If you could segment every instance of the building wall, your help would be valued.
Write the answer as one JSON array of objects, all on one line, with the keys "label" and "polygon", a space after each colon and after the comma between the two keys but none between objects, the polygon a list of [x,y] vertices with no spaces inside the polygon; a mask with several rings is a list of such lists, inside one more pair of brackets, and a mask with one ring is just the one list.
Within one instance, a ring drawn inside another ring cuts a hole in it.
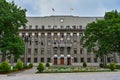
[{"label": "building wall", "polygon": [[[104,19],[101,17],[87,17],[69,16],[48,16],[44,17],[27,17],[28,21],[29,22],[25,25],[27,26],[21,26],[19,29],[19,35],[23,38],[28,40],[26,41],[25,42],[26,48],[25,55],[22,55],[21,58],[24,61],[36,63],[41,62],[45,62],[43,63],[49,62],[52,64],[54,64],[54,58],[57,57],[58,59],[57,64],[60,65],[61,63],[61,58],[64,58],[64,65],[67,65],[67,58],[71,57],[71,65],[82,65],[83,62],[87,62],[89,66],[97,66],[101,61],[100,59],[95,57],[94,53],[90,53],[88,54],[86,49],[81,46],[82,42],[80,41],[81,37],[82,36],[87,24],[96,20],[97,19]],[[119,62],[120,61],[118,57],[115,62]],[[112,59],[108,59],[107,62],[108,62]]]}]

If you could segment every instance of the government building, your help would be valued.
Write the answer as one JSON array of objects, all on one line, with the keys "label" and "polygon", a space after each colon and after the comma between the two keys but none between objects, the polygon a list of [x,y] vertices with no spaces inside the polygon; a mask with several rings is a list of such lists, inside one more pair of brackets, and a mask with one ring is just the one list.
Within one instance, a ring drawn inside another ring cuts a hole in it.
[{"label": "government building", "polygon": [[96,57],[94,54],[95,53],[87,53],[87,50],[84,48],[82,46],[81,36],[85,35],[83,34],[87,24],[96,20],[97,19],[103,19],[103,17],[88,17],[70,16],[47,16],[43,17],[27,17],[28,22],[27,22],[26,26],[21,26],[19,29],[19,36],[22,37],[25,43],[26,48],[25,49],[25,54],[21,56],[21,58],[24,62],[29,63],[29,62],[36,63],[41,62],[45,63],[49,62],[52,65],[82,65],[83,62],[87,62],[88,65],[95,66],[99,65],[100,62],[104,62],[102,61],[105,60],[107,64],[108,63],[114,59],[114,60],[116,63],[120,63],[120,59],[118,55],[117,54],[106,56],[106,57],[101,59]]}]

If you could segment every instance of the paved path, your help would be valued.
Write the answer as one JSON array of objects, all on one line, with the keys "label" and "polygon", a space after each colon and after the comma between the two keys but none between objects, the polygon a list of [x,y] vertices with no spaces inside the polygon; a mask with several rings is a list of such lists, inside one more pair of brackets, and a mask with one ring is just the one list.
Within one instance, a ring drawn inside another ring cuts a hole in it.
[{"label": "paved path", "polygon": [[32,71],[30,70],[28,71],[22,72],[9,76],[5,75],[7,76],[3,75],[0,75],[0,80],[120,80],[120,72],[95,72],[83,73],[85,72],[81,73],[56,73],[52,74],[54,73],[47,74],[43,73],[45,74],[36,74],[32,73],[26,74],[27,72]]}]

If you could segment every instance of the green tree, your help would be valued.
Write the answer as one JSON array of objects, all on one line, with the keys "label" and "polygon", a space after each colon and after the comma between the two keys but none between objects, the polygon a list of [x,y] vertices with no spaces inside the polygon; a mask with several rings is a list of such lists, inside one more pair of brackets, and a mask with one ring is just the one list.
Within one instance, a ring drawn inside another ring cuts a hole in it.
[{"label": "green tree", "polygon": [[88,24],[86,29],[84,33],[84,36],[82,38],[83,43],[83,47],[86,47],[89,53],[90,52],[94,52],[97,56],[102,57],[105,55],[110,54],[117,52],[120,53],[120,13],[115,10],[114,11],[108,12],[106,12],[104,18],[100,20],[95,20],[97,21]]},{"label": "green tree", "polygon": [[0,0],[0,50],[1,50],[3,54],[2,59],[5,60],[6,55],[8,55],[9,53],[9,55],[13,54],[13,55],[18,57],[20,54],[24,53],[24,44],[21,38],[19,37],[18,36],[18,28],[22,26],[25,26],[25,24],[27,21],[25,13],[26,11],[25,9],[21,9],[21,7],[19,7],[16,5],[15,4],[13,1],[11,3],[6,1],[7,0]]}]

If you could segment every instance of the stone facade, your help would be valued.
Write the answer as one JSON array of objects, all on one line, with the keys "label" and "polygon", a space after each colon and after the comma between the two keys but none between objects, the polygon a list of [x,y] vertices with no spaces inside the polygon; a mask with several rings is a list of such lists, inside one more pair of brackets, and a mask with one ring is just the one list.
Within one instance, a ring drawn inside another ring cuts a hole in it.
[{"label": "stone facade", "polygon": [[[83,48],[81,44],[82,42],[80,41],[81,37],[82,36],[87,24],[96,20],[97,19],[102,19],[102,17],[87,17],[69,16],[47,16],[45,17],[27,17],[28,21],[29,22],[25,25],[27,26],[21,26],[19,29],[19,34],[25,41],[26,48],[25,55],[21,56],[21,59],[25,62],[34,62],[32,63],[45,62],[43,63],[50,62],[51,64],[58,65],[80,65],[84,62],[87,62],[89,66],[90,65],[97,65],[103,60],[99,60],[101,59],[95,57],[94,53],[90,53],[88,54],[86,49]],[[105,58],[107,63],[111,61],[111,56],[109,56]],[[119,62],[120,60],[118,56],[116,56],[118,54],[115,54],[116,60],[116,62]]]}]

